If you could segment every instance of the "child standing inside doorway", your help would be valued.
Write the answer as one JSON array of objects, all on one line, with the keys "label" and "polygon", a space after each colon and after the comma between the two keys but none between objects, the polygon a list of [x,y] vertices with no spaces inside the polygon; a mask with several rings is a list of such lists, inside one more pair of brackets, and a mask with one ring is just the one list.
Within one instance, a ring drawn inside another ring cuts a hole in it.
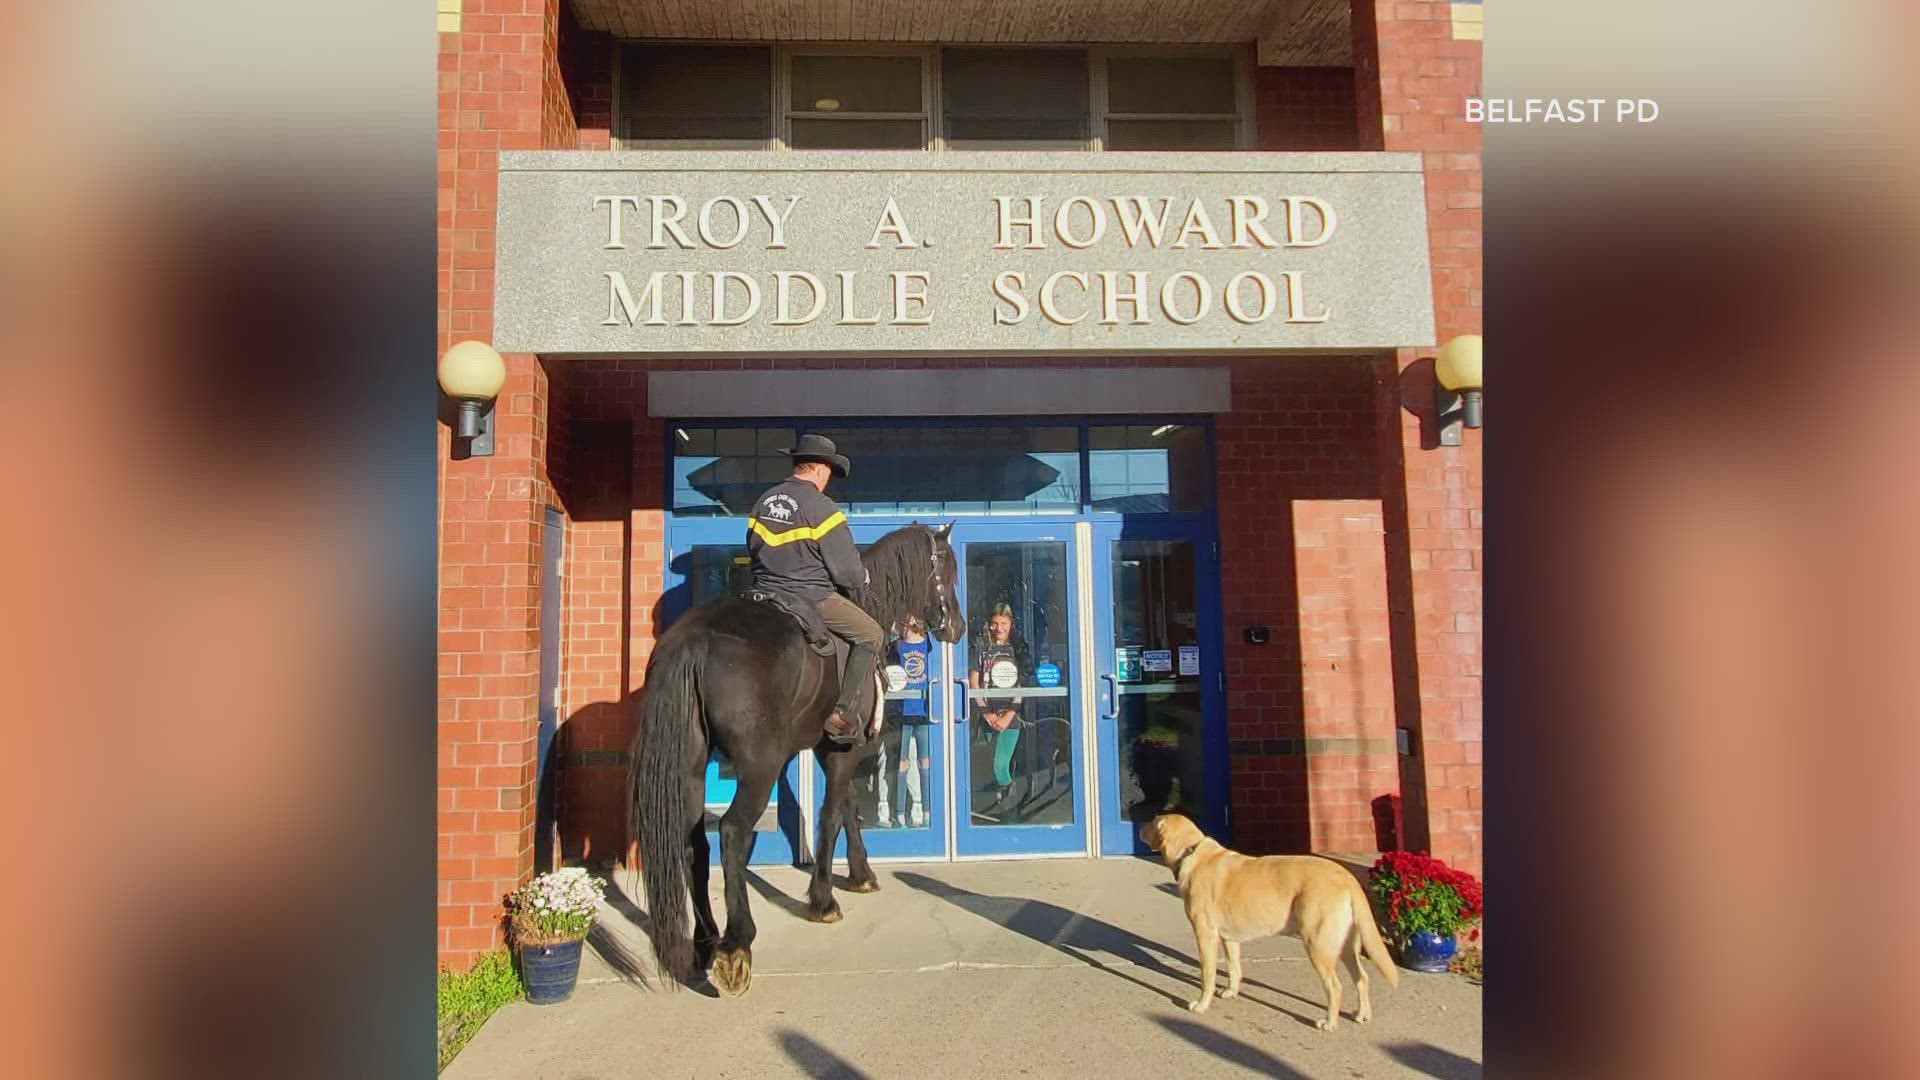
[{"label": "child standing inside doorway", "polygon": [[931,740],[931,719],[928,713],[925,692],[928,686],[931,645],[924,627],[916,617],[908,616],[903,624],[901,637],[894,641],[892,662],[900,665],[906,673],[906,688],[918,695],[901,701],[901,724],[897,755],[899,778],[894,786],[895,820],[900,828],[925,828],[929,818],[927,804],[930,796]]}]

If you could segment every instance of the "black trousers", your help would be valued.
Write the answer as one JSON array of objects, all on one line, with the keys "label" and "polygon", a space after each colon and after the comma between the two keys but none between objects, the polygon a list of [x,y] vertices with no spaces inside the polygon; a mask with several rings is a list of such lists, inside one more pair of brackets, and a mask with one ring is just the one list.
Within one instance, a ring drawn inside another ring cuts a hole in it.
[{"label": "black trousers", "polygon": [[855,707],[872,683],[878,660],[885,646],[885,632],[876,621],[851,600],[836,594],[816,601],[816,606],[829,630],[850,644],[847,666],[836,705],[848,717],[864,728],[870,717],[856,713]]}]

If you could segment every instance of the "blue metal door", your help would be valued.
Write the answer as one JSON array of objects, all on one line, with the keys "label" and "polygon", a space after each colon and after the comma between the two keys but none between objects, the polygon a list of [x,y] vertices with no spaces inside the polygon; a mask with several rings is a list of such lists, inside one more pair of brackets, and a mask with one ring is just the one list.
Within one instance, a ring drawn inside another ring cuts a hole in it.
[{"label": "blue metal door", "polygon": [[1193,819],[1209,835],[1225,840],[1228,772],[1222,656],[1224,651],[1216,545],[1212,523],[1198,520],[1143,523],[1121,519],[1096,522],[1092,528],[1094,664],[1099,683],[1096,731],[1099,760],[1100,854],[1146,853],[1138,838],[1139,826],[1161,812],[1179,812]]},{"label": "blue metal door", "polygon": [[956,857],[1086,853],[1087,828],[1082,676],[1084,565],[1074,522],[961,521],[951,537],[961,565],[959,593],[968,621],[968,636],[952,649],[949,739],[953,778]]}]

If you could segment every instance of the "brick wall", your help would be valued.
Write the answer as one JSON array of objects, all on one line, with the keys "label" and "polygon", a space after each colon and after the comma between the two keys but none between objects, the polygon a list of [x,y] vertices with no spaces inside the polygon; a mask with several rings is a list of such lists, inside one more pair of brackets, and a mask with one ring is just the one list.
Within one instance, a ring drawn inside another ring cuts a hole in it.
[{"label": "brick wall", "polygon": [[[446,433],[441,432],[439,683],[439,951],[442,964],[458,969],[501,941],[501,898],[533,871],[538,716],[539,574],[543,548],[541,517],[552,496],[548,460],[549,372],[532,356],[508,355],[508,380],[495,406],[496,451],[492,457],[448,461]],[[565,110],[551,99],[563,89],[550,62],[559,0],[465,0],[457,33],[441,33],[439,62],[438,245],[440,351],[461,340],[491,338],[498,152],[573,145],[576,139]]]},{"label": "brick wall", "polygon": [[572,105],[578,148],[584,150],[611,149],[612,141],[614,43],[611,35],[580,30],[568,4],[562,4],[559,44],[566,93]]},{"label": "brick wall", "polygon": [[[1432,412],[1431,350],[1401,350],[1391,363],[1395,378],[1383,407],[1381,454],[1395,621],[1396,657],[1413,657],[1396,671],[1398,722],[1415,730],[1421,749],[1403,776],[1409,842],[1474,873],[1481,872],[1481,611],[1482,497],[1480,432],[1468,431],[1461,447],[1436,448],[1423,425]],[[1481,330],[1481,132],[1464,120],[1464,98],[1480,94],[1481,42],[1457,36],[1449,4],[1432,0],[1357,0],[1353,22],[1362,143],[1387,150],[1419,152],[1424,161],[1438,341]]]},{"label": "brick wall", "polygon": [[545,0],[545,11],[541,17],[543,38],[542,55],[542,122],[543,144],[544,148],[573,149],[580,143],[576,118],[576,103],[571,100],[571,90],[563,70],[564,51],[568,44],[561,39],[569,32],[578,33],[570,5],[566,0]]},{"label": "brick wall", "polygon": [[1259,67],[1254,74],[1256,125],[1263,146],[1300,150],[1346,150],[1358,148],[1354,70],[1346,67],[1303,68],[1293,67]]},{"label": "brick wall", "polygon": [[[1372,835],[1356,836],[1333,826],[1365,817],[1370,799],[1397,791],[1397,785],[1376,775],[1373,750],[1319,740],[1381,736],[1379,714],[1392,700],[1391,664],[1370,656],[1365,670],[1329,671],[1315,656],[1373,649],[1379,630],[1370,576],[1385,569],[1354,547],[1370,543],[1379,557],[1381,540],[1323,528],[1329,513],[1343,518],[1356,500],[1370,505],[1381,496],[1376,430],[1377,371],[1363,360],[1287,358],[1234,362],[1233,411],[1216,418],[1234,840],[1245,851],[1369,850]],[[1243,630],[1266,625],[1272,633],[1266,646],[1245,645]],[[1315,760],[1337,749],[1366,761]],[[1302,550],[1302,535],[1315,546]]]}]

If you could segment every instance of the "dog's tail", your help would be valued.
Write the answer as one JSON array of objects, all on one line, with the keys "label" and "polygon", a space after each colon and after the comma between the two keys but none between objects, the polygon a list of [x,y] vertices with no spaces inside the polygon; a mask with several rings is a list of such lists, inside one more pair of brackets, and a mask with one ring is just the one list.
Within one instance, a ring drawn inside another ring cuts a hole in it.
[{"label": "dog's tail", "polygon": [[1397,969],[1380,934],[1368,894],[1356,878],[1349,877],[1349,892],[1354,911],[1354,924],[1363,952],[1389,984],[1397,987],[1399,979]]}]

